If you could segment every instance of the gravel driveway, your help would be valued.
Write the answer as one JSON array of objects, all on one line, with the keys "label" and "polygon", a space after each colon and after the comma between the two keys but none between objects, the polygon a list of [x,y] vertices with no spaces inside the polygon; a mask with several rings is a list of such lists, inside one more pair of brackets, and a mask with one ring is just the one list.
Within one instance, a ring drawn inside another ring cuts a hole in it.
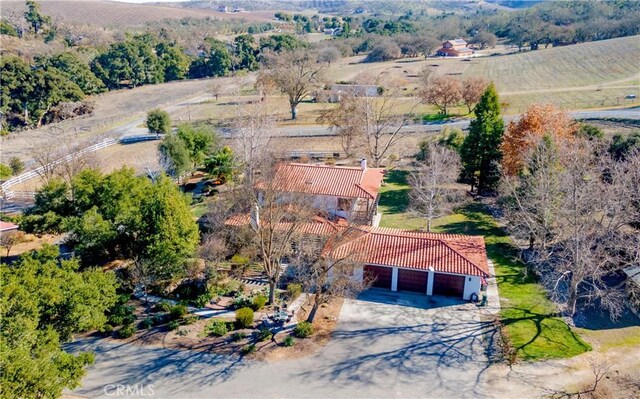
[{"label": "gravel driveway", "polygon": [[480,313],[474,305],[447,298],[369,290],[358,299],[345,301],[338,326],[331,341],[321,352],[303,359],[266,363],[200,352],[182,351],[90,340],[75,343],[69,346],[75,350],[93,350],[96,354],[96,362],[88,371],[81,387],[72,393],[88,397],[118,397],[117,385],[129,386],[129,397],[151,396],[163,398],[184,397],[248,398],[252,397],[339,398],[404,397],[408,398],[427,397],[486,397],[483,374],[487,367],[486,347],[491,336],[492,324],[480,320]]}]

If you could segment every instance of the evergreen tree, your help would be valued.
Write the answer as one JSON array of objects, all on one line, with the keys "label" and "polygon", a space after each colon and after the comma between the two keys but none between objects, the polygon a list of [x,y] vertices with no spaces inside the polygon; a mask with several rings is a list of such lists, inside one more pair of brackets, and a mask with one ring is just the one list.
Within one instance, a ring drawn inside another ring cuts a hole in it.
[{"label": "evergreen tree", "polygon": [[476,119],[471,120],[470,131],[459,150],[463,165],[461,176],[462,181],[470,184],[472,189],[477,185],[478,193],[484,194],[496,191],[500,177],[500,164],[502,157],[501,146],[504,129],[504,122],[502,118],[498,96],[495,86],[492,84],[487,87],[475,109]]}]

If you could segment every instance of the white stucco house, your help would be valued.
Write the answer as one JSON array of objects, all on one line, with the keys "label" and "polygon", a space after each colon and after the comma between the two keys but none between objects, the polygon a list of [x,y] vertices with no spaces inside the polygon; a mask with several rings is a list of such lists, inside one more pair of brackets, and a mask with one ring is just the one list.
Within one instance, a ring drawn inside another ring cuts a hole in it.
[{"label": "white stucco house", "polygon": [[[405,291],[421,293],[425,295],[443,295],[468,300],[480,298],[482,286],[486,284],[486,278],[490,276],[486,251],[483,237],[452,234],[444,234],[378,227],[377,205],[383,177],[382,169],[368,168],[364,160],[359,167],[343,167],[292,163],[279,165],[271,184],[280,193],[301,193],[309,196],[309,205],[318,209],[318,215],[308,222],[297,226],[301,233],[313,236],[335,236],[337,240],[326,240],[333,243],[327,249],[327,257],[337,259],[352,257],[360,266],[354,273],[354,279],[371,282],[373,287],[395,291]],[[228,226],[239,226],[261,222],[249,215],[236,215],[227,221]],[[283,229],[288,228],[288,224],[283,223]]]}]

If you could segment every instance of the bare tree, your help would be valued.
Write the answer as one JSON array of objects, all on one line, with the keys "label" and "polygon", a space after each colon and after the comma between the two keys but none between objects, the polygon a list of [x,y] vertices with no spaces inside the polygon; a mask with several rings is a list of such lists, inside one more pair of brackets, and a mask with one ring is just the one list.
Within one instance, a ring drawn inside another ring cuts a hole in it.
[{"label": "bare tree", "polygon": [[317,59],[318,63],[327,63],[330,68],[332,62],[336,62],[340,59],[341,55],[340,51],[334,47],[324,47],[319,51]]},{"label": "bare tree", "polygon": [[593,355],[589,360],[590,367],[593,377],[593,385],[589,389],[581,391],[576,393],[577,398],[581,398],[584,394],[597,392],[596,391],[600,382],[608,375],[612,365],[609,361],[602,359],[598,359]]},{"label": "bare tree", "polygon": [[[389,90],[379,97],[368,97],[351,94],[342,97],[338,107],[324,112],[321,118],[337,130],[345,150],[355,147],[355,143],[361,143],[367,156],[372,160],[374,167],[379,167],[389,156],[392,149],[409,134],[403,129],[408,123],[417,104],[411,99],[397,97],[397,90]],[[398,109],[404,106],[409,101],[408,112],[399,113]]]},{"label": "bare tree", "polygon": [[264,75],[274,82],[281,92],[287,95],[293,120],[297,119],[297,107],[300,102],[316,90],[322,83],[322,73],[325,65],[317,63],[308,50],[294,50],[296,51],[282,52],[275,54],[267,54],[265,57],[267,68]]},{"label": "bare tree", "polygon": [[516,210],[506,214],[514,227],[529,235],[531,247],[530,259],[555,300],[563,304],[568,315],[574,317],[579,306],[596,306],[608,312],[614,321],[621,313],[624,307],[624,295],[621,284],[610,284],[609,277],[631,263],[637,261],[637,252],[640,245],[637,231],[633,226],[633,221],[637,214],[633,199],[637,189],[638,173],[633,170],[635,165],[624,162],[615,162],[605,152],[600,150],[587,140],[577,140],[565,143],[559,151],[547,146],[535,146],[534,155],[528,157],[535,161],[529,168],[532,172],[521,185],[512,188],[510,199]]},{"label": "bare tree", "polygon": [[97,166],[97,162],[94,153],[89,151],[83,151],[83,148],[77,144],[68,144],[64,146],[60,155],[59,165],[57,167],[57,174],[68,184],[71,189],[71,199],[75,199],[75,193],[73,181],[76,176],[83,170]]},{"label": "bare tree", "polygon": [[216,79],[215,78],[209,86],[209,92],[210,92],[212,96],[214,96],[216,101],[218,101],[219,97],[220,96],[224,95],[226,92],[226,87],[220,80]]},{"label": "bare tree", "polygon": [[25,236],[24,232],[18,231],[8,231],[6,232],[0,233],[0,247],[5,248],[6,250],[6,256],[8,257],[10,253],[12,247],[25,241]]},{"label": "bare tree", "polygon": [[457,153],[447,148],[432,143],[428,147],[427,158],[420,168],[409,175],[408,182],[412,188],[410,195],[412,209],[427,220],[426,231],[431,231],[431,223],[433,219],[444,215],[460,202],[460,195],[452,187],[459,173],[460,162]]},{"label": "bare tree", "polygon": [[54,150],[50,147],[46,147],[35,151],[32,156],[37,166],[35,170],[44,185],[47,185],[55,177],[60,166],[59,159],[61,155],[59,151]]},{"label": "bare tree", "polygon": [[313,306],[307,318],[307,322],[313,322],[319,307],[336,297],[351,298],[356,296],[369,286],[369,282],[355,278],[356,271],[362,266],[358,259],[358,252],[355,246],[346,251],[338,253],[332,250],[362,235],[360,230],[349,226],[340,228],[332,234],[326,236],[308,235],[303,236],[299,242],[292,260],[292,265],[297,268],[299,278],[304,282],[307,289],[314,294]]},{"label": "bare tree", "polygon": [[448,76],[438,76],[436,77],[431,77],[427,82],[422,84],[419,90],[419,95],[423,103],[433,105],[446,115],[450,106],[458,104],[462,98],[462,83],[457,79],[452,78]]},{"label": "bare tree", "polygon": [[462,98],[470,114],[475,108],[475,106],[479,101],[482,95],[490,82],[481,77],[470,77],[462,81]]},{"label": "bare tree", "polygon": [[236,108],[236,114],[232,127],[234,131],[233,140],[233,147],[243,171],[243,180],[248,187],[253,187],[255,174],[262,166],[270,162],[270,152],[273,150],[271,144],[271,138],[275,132],[275,121],[272,108],[270,103],[265,101],[257,104],[250,104],[241,106]]}]

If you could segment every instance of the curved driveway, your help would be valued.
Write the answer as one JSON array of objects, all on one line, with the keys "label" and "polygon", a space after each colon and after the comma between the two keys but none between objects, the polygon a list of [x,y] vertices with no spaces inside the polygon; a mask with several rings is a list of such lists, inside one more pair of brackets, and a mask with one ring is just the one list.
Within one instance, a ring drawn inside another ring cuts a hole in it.
[{"label": "curved driveway", "polygon": [[320,352],[302,359],[268,363],[201,352],[173,350],[92,340],[83,341],[70,345],[71,350],[93,350],[96,354],[96,361],[74,394],[89,397],[114,397],[114,387],[119,384],[138,388],[153,389],[154,396],[163,398],[204,397],[228,398],[281,397],[311,398],[466,397],[487,397],[484,374],[488,367],[488,348],[493,335],[492,323],[481,320],[479,311],[474,305],[438,296],[432,303],[426,296],[385,292],[370,290],[359,300],[346,300],[341,313],[338,327],[328,345]]}]

